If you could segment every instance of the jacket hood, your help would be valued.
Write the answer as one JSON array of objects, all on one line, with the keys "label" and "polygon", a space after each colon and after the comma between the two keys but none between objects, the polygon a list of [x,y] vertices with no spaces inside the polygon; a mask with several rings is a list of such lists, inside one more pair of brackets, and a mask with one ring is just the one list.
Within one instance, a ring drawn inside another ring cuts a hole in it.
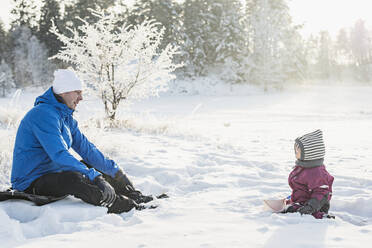
[{"label": "jacket hood", "polygon": [[51,87],[42,95],[37,97],[35,101],[34,106],[36,106],[40,104],[46,104],[51,105],[59,110],[64,115],[72,115],[74,111],[73,109],[68,108],[66,104],[59,102],[56,98],[52,89],[52,87]]}]

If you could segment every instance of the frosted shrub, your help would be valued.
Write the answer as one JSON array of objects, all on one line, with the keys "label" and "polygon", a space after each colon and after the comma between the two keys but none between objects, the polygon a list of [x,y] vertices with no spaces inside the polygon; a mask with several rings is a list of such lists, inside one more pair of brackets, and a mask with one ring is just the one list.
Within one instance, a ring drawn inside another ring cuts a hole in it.
[{"label": "frosted shrub", "polygon": [[125,99],[128,102],[134,99],[141,99],[150,96],[158,95],[159,92],[167,90],[167,85],[169,81],[175,78],[173,71],[182,65],[172,63],[172,59],[178,49],[172,45],[168,45],[160,52],[159,48],[164,32],[164,28],[160,29],[157,23],[150,20],[145,21],[141,24],[134,26],[127,25],[117,26],[118,20],[114,13],[106,15],[102,12],[92,11],[99,19],[96,24],[90,24],[83,20],[81,20],[84,24],[77,30],[69,30],[73,33],[71,38],[57,32],[56,26],[52,27],[52,31],[64,45],[63,49],[53,57],[75,65],[77,71],[87,84],[88,89],[99,95],[104,103],[106,115],[112,120],[114,119],[120,102]]},{"label": "frosted shrub", "polygon": [[19,99],[21,95],[21,90],[20,90],[15,91],[15,92],[7,105],[8,106],[0,106],[0,127],[5,128],[10,128],[17,127],[22,117],[24,116],[25,112],[20,106],[19,103]]},{"label": "frosted shrub", "polygon": [[11,169],[12,163],[12,159],[14,143],[16,130],[14,128],[12,129],[2,129],[1,127],[0,132],[0,190],[5,190],[5,188],[9,188]]},{"label": "frosted shrub", "polygon": [[12,88],[15,88],[15,85],[12,72],[10,67],[3,59],[0,64],[0,86],[1,96],[4,97],[5,97],[7,92],[8,94]]}]

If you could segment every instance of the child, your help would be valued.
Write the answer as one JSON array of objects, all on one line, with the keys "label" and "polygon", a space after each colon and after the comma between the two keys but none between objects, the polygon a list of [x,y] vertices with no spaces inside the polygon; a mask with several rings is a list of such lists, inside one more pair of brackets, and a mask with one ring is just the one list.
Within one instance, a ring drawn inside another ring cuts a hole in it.
[{"label": "child", "polygon": [[290,174],[288,180],[288,182],[292,190],[291,199],[291,205],[287,208],[286,212],[299,212],[302,214],[312,214],[315,218],[320,219],[327,214],[330,207],[330,202],[332,194],[332,186],[334,179],[327,171],[323,163],[325,152],[325,148],[321,129],[316,131],[309,133],[297,138],[294,145],[296,159],[296,165]]}]

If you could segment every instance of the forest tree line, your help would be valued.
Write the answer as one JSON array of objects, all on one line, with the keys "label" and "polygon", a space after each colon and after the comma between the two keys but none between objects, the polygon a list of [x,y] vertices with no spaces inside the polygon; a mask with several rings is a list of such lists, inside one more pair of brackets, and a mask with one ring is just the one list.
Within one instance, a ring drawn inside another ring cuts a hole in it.
[{"label": "forest tree line", "polygon": [[261,85],[265,87],[280,86],[288,82],[300,82],[306,80],[354,80],[366,82],[372,81],[372,32],[363,20],[357,21],[354,26],[342,28],[334,38],[326,30],[305,38],[300,34],[302,26],[293,24],[287,0],[186,0],[182,1],[166,0],[138,0],[129,6],[124,0],[71,0],[67,1],[47,0],[13,0],[12,19],[9,31],[5,29],[4,24],[0,21],[0,94],[5,95],[10,89],[31,86],[41,86],[50,85],[54,69],[72,66],[57,60],[47,60],[63,48],[62,44],[50,30],[53,23],[60,32],[68,36],[82,24],[81,19],[93,24],[98,20],[90,9],[99,9],[117,13],[120,17],[119,25],[129,24],[135,26],[146,20],[156,20],[160,28],[165,27],[165,32],[159,49],[163,49],[168,44],[179,46],[179,53],[174,58],[175,62],[184,64],[176,72],[178,78],[194,78],[215,74],[228,83],[248,83]]}]

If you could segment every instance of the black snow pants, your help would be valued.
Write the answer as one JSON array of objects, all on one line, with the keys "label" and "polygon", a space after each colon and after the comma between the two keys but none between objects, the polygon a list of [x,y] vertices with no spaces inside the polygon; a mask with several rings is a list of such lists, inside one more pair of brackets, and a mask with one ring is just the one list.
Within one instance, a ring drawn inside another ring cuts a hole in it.
[{"label": "black snow pants", "polygon": [[[34,181],[25,191],[26,193],[49,196],[53,196],[58,197],[66,195],[71,195],[82,200],[87,203],[97,206],[99,206],[103,196],[99,188],[95,185],[87,178],[83,174],[79,172],[71,171],[64,171],[62,172],[45,174]],[[138,206],[133,200],[126,197],[122,195],[116,195],[116,198],[112,206],[108,208],[108,213],[120,213],[129,211],[133,208]]]}]

